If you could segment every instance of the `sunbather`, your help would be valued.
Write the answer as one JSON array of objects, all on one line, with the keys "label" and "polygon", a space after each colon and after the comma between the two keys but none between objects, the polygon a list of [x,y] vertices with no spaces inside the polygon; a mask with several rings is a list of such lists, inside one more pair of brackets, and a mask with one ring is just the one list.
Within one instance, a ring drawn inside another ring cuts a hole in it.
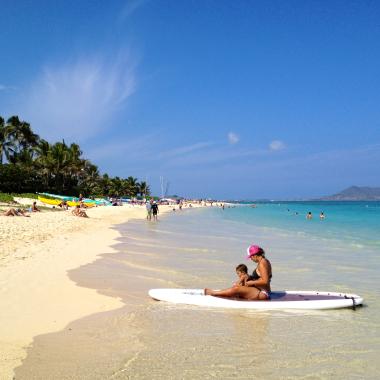
[{"label": "sunbather", "polygon": [[86,212],[80,208],[80,205],[77,205],[72,212],[73,215],[81,217],[85,217],[87,218],[88,216]]},{"label": "sunbather", "polygon": [[19,216],[30,217],[30,215],[27,215],[25,211],[19,208],[18,209],[12,208],[10,208],[2,213],[4,214],[2,215],[7,216]]},{"label": "sunbather", "polygon": [[38,202],[34,201],[31,207],[31,211],[34,212],[40,212],[41,210],[37,207],[36,203]]}]

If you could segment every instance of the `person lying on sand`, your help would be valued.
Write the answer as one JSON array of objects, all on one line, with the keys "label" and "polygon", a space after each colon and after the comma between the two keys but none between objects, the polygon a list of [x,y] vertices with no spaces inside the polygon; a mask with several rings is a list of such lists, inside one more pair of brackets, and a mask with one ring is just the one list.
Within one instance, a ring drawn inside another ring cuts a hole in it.
[{"label": "person lying on sand", "polygon": [[18,209],[10,208],[8,210],[4,211],[2,215],[7,216],[19,216],[30,217],[30,215],[27,215],[25,211],[19,208]]},{"label": "person lying on sand", "polygon": [[272,276],[272,271],[270,262],[265,257],[265,253],[263,249],[256,245],[250,245],[247,250],[247,258],[255,262],[257,266],[250,278],[246,281],[244,286],[238,285],[239,286],[234,286],[228,289],[220,290],[205,289],[205,295],[209,295],[223,297],[240,298],[248,300],[266,300],[270,299],[270,293],[271,291],[270,284]]},{"label": "person lying on sand", "polygon": [[80,209],[80,205],[77,205],[74,209],[73,211],[72,209],[72,214],[79,217],[84,217],[88,218],[88,216],[85,211]]}]

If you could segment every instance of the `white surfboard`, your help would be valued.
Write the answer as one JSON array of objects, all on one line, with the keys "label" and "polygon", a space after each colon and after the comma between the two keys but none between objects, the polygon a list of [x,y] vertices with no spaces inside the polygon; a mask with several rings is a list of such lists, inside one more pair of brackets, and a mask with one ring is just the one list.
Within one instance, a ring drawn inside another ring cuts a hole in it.
[{"label": "white surfboard", "polygon": [[271,293],[271,299],[263,301],[250,301],[204,295],[204,289],[150,289],[149,296],[156,300],[180,304],[184,304],[210,307],[243,309],[276,310],[295,309],[303,309],[316,310],[346,308],[354,308],[363,303],[363,298],[357,295],[353,294],[330,292],[304,291],[276,291]]}]

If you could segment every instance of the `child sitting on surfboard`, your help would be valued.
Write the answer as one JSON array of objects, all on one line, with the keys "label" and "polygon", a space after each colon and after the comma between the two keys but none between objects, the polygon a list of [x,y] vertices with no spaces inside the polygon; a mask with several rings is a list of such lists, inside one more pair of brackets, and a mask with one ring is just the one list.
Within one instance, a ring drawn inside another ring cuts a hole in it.
[{"label": "child sitting on surfboard", "polygon": [[232,285],[235,286],[246,286],[246,282],[248,281],[250,277],[248,274],[248,267],[244,264],[239,264],[236,268],[236,273],[238,277],[239,280]]},{"label": "child sitting on surfboard", "polygon": [[270,262],[265,256],[265,251],[260,247],[256,245],[250,245],[247,249],[247,259],[252,261],[258,265],[249,279],[245,281],[245,286],[238,285],[227,289],[219,290],[215,290],[207,288],[204,291],[205,295],[217,296],[222,297],[240,298],[248,300],[269,300],[271,289],[270,284],[272,276],[272,270]]}]

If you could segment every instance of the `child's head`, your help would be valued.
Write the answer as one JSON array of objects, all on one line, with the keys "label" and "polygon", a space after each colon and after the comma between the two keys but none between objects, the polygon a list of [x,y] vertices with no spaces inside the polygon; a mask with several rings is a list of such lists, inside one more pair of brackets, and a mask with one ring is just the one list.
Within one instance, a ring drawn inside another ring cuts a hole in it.
[{"label": "child's head", "polygon": [[236,268],[236,272],[238,275],[241,274],[246,274],[248,273],[248,269],[246,265],[244,264],[239,264]]}]

